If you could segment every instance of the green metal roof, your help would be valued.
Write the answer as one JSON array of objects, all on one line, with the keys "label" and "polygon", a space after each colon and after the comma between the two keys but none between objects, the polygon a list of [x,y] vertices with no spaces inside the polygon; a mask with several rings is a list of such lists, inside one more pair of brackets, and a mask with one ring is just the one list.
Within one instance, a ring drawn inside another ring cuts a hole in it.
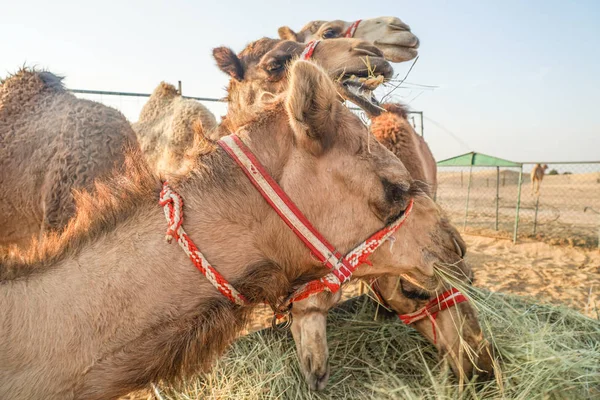
[{"label": "green metal roof", "polygon": [[475,152],[471,152],[461,155],[437,162],[438,166],[488,166],[513,167],[521,168],[523,164],[499,158]]}]

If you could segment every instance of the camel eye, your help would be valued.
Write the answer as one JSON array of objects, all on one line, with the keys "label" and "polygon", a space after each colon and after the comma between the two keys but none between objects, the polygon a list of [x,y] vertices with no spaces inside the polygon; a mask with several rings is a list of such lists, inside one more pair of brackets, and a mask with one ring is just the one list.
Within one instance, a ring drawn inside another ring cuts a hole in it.
[{"label": "camel eye", "polygon": [[322,38],[327,39],[334,38],[337,36],[337,32],[333,29],[330,28],[330,29],[325,30],[322,35]]},{"label": "camel eye", "polygon": [[428,300],[431,296],[427,293],[405,282],[401,278],[400,283],[400,287],[402,294],[406,297],[410,299],[417,300]]},{"label": "camel eye", "polygon": [[272,73],[281,71],[284,67],[283,63],[277,62],[273,62],[269,64],[268,64],[266,68],[268,72]]}]

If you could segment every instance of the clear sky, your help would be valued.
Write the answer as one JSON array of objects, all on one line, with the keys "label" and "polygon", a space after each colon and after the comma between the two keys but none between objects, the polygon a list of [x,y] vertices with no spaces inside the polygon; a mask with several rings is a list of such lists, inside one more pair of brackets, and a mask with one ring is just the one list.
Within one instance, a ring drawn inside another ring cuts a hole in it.
[{"label": "clear sky", "polygon": [[[22,65],[35,65],[66,76],[66,85],[70,88],[139,92],[151,92],[160,81],[183,82],[184,95],[223,98],[227,77],[217,69],[211,55],[211,48],[225,44],[238,52],[248,42],[264,36],[277,37],[277,27],[285,24],[297,30],[310,20],[355,19],[389,15],[400,17],[421,40],[420,58],[406,81],[439,87],[434,90],[399,90],[397,99],[409,102],[411,108],[425,112],[425,136],[438,160],[473,150],[519,161],[600,160],[600,1],[415,1],[384,0],[372,1],[234,1],[230,0],[192,1],[79,1],[0,0],[0,77],[15,71]],[[394,65],[396,72],[403,77],[411,63]]]}]

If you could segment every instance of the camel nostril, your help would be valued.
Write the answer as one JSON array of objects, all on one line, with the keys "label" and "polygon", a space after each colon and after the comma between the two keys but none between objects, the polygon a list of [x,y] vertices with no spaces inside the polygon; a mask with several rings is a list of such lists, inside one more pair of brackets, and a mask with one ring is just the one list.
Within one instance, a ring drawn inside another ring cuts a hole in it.
[{"label": "camel nostril", "polygon": [[374,57],[383,57],[383,53],[377,47],[363,43],[360,44],[353,48],[353,51],[359,54]]},{"label": "camel nostril", "polygon": [[410,32],[410,27],[406,24],[405,23],[396,21],[396,22],[388,24],[388,26],[391,30],[402,31],[406,31]]},{"label": "camel nostril", "polygon": [[312,368],[312,359],[310,355],[308,355],[307,357],[306,355],[305,361],[307,369],[309,372]]}]

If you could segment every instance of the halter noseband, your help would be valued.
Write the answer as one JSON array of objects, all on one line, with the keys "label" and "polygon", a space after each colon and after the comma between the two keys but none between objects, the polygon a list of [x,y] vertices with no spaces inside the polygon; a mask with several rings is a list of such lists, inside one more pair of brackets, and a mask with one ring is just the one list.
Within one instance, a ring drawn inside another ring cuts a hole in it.
[{"label": "halter noseband", "polygon": [[[459,290],[453,287],[429,301],[426,305],[414,312],[405,314],[396,313],[397,315],[402,322],[409,325],[424,319],[428,318],[432,325],[433,343],[437,345],[436,320],[439,312],[457,305],[468,300]],[[389,304],[385,300],[381,294],[376,280],[370,285],[379,301],[385,306],[389,308]]]},{"label": "halter noseband", "polygon": [[[349,279],[356,268],[363,263],[370,264],[368,257],[386,240],[400,228],[412,210],[413,200],[411,199],[405,211],[397,220],[381,229],[344,256],[329,243],[311,224],[265,169],[255,156],[235,133],[222,138],[218,143],[243,171],[255,187],[289,227],[305,244],[316,258],[325,266],[332,271],[323,278],[308,283],[297,290],[276,307],[277,313],[285,313],[293,302],[324,290],[328,290],[334,293]],[[165,181],[160,196],[159,204],[164,208],[165,216],[169,225],[166,238],[170,242],[174,237],[193,263],[220,292],[234,303],[240,305],[250,305],[249,301],[240,293],[220,274],[210,264],[198,249],[183,229],[183,199]]]}]

